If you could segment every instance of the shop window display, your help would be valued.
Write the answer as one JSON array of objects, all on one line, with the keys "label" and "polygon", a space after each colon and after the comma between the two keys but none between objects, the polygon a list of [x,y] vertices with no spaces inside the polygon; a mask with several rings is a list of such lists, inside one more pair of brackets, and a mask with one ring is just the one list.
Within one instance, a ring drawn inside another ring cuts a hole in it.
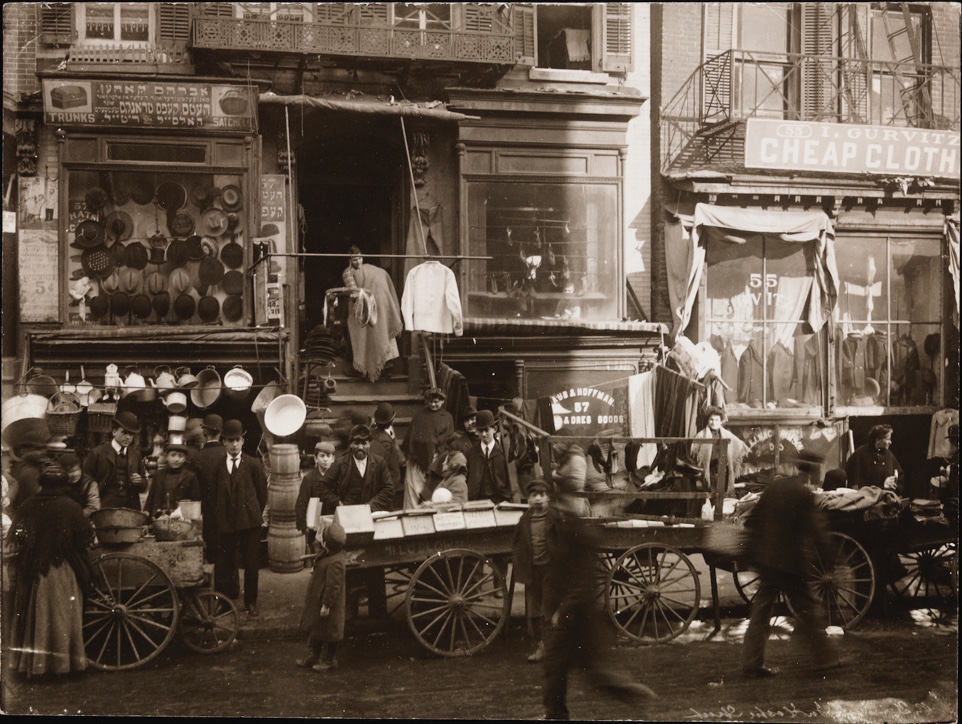
[{"label": "shop window display", "polygon": [[927,406],[939,404],[939,387],[943,356],[940,328],[943,268],[940,238],[848,237],[838,241],[836,252],[840,281],[839,300],[837,309],[839,404],[849,406]]},{"label": "shop window display", "polygon": [[471,260],[467,261],[466,316],[522,318],[566,321],[587,320],[609,320],[617,317],[619,287],[612,282],[619,278],[618,233],[618,206],[616,186],[607,184],[541,183],[473,182],[468,184],[469,255],[493,257],[489,260]]},{"label": "shop window display", "polygon": [[244,275],[247,218],[241,176],[226,174],[141,172],[129,170],[93,171],[70,170],[68,177],[66,208],[66,263],[68,291],[67,321],[71,324],[123,326],[213,324],[232,326],[242,323],[247,284]]},{"label": "shop window display", "polygon": [[757,235],[739,238],[709,239],[707,247],[706,324],[710,342],[720,354],[722,378],[731,390],[726,396],[727,410],[791,408],[819,410],[822,404],[825,375],[823,369],[824,335],[807,333],[802,323],[806,304],[814,283],[814,242],[798,243]]}]

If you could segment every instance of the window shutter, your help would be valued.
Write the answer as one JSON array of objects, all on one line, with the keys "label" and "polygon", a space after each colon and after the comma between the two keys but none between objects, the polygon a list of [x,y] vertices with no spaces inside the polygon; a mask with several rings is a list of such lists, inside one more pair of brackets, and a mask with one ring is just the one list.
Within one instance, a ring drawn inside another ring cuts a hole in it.
[{"label": "window shutter", "polygon": [[530,5],[516,4],[511,7],[512,15],[512,23],[515,39],[516,63],[522,65],[535,66],[536,62],[535,8]]},{"label": "window shutter", "polygon": [[632,50],[631,3],[606,3],[602,5],[603,17],[602,30],[603,34],[602,45],[604,52],[602,60],[602,70],[612,72],[624,72],[632,69]]},{"label": "window shutter", "polygon": [[727,51],[733,48],[735,13],[733,3],[712,3],[704,5],[704,54],[706,59]]},{"label": "window shutter", "polygon": [[834,9],[829,3],[801,3],[801,51],[803,55],[801,120],[811,121],[832,120],[837,114],[834,104],[832,85],[835,69],[832,62]]},{"label": "window shutter", "polygon": [[45,3],[40,6],[40,17],[41,43],[48,45],[70,45],[73,38],[73,14],[72,9],[73,3]]},{"label": "window shutter", "polygon": [[185,3],[158,3],[159,19],[158,39],[160,44],[167,45],[185,45],[190,37],[191,20],[190,5]]}]

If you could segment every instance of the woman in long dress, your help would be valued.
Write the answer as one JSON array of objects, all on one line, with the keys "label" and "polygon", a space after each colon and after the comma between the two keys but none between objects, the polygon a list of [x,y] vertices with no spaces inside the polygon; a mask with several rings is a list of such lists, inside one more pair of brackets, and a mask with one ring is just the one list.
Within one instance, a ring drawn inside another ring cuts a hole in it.
[{"label": "woman in long dress", "polygon": [[66,674],[85,670],[87,665],[82,628],[85,593],[90,579],[89,547],[92,541],[93,530],[80,505],[69,496],[67,474],[58,463],[46,462],[40,472],[40,491],[21,506],[10,532],[12,546],[15,551],[14,576],[14,616],[12,635],[13,670],[30,677],[48,674]]}]

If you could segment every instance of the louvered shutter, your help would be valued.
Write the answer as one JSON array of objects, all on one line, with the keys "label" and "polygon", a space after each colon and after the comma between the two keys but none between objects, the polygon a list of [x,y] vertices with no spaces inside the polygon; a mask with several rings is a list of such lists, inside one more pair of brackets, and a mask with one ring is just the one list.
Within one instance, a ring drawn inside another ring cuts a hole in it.
[{"label": "louvered shutter", "polygon": [[834,106],[833,79],[837,70],[832,59],[834,10],[830,3],[801,3],[801,51],[803,55],[802,63],[800,119],[808,121],[833,120],[838,111]]},{"label": "louvered shutter", "polygon": [[735,10],[733,3],[711,3],[703,6],[704,38],[703,88],[705,120],[713,122],[728,121],[731,102],[731,52],[734,44]]},{"label": "louvered shutter", "polygon": [[602,58],[602,70],[612,72],[624,72],[632,69],[632,40],[631,13],[632,7],[630,3],[604,3],[601,8],[603,14],[602,31],[602,46],[604,51]]},{"label": "louvered shutter", "polygon": [[45,3],[40,5],[40,29],[41,33],[40,42],[46,45],[70,45],[74,37],[73,16],[73,3]]},{"label": "louvered shutter", "polygon": [[158,30],[158,44],[166,46],[185,46],[190,37],[191,20],[190,5],[185,3],[158,3],[158,15],[159,19]]},{"label": "louvered shutter", "polygon": [[534,66],[536,62],[536,41],[535,8],[530,5],[516,4],[511,7],[512,17],[512,25],[514,32],[515,42],[516,64]]},{"label": "louvered shutter", "polygon": [[705,59],[709,58],[732,49],[734,33],[735,10],[732,3],[712,3],[704,5],[704,51]]}]

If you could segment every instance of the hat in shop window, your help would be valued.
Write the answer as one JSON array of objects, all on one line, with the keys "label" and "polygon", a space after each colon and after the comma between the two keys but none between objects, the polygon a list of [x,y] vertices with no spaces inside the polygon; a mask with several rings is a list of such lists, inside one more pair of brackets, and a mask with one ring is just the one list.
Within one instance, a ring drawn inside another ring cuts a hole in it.
[{"label": "hat in shop window", "polygon": [[220,191],[206,182],[198,182],[191,187],[189,194],[190,203],[202,211],[207,210],[219,196]]},{"label": "hat in shop window", "polygon": [[228,295],[224,300],[222,304],[222,313],[225,319],[230,322],[237,322],[243,317],[243,301],[241,296],[235,295]]},{"label": "hat in shop window", "polygon": [[101,245],[104,240],[104,227],[98,222],[91,219],[86,219],[78,223],[75,232],[75,238],[72,247],[80,249],[86,249]]},{"label": "hat in shop window", "polygon": [[109,185],[110,196],[114,206],[124,206],[131,200],[131,188],[126,178],[120,173],[109,173]]},{"label": "hat in shop window", "polygon": [[159,322],[163,320],[169,315],[171,305],[169,293],[165,291],[154,295],[151,304]]},{"label": "hat in shop window", "polygon": [[180,321],[190,320],[193,317],[196,310],[196,303],[193,297],[188,294],[180,294],[174,301],[173,305],[175,314]]},{"label": "hat in shop window", "polygon": [[168,226],[172,236],[185,238],[191,235],[195,228],[195,222],[192,216],[188,212],[180,211],[175,214],[169,219]]},{"label": "hat in shop window", "polygon": [[926,354],[930,357],[935,357],[941,352],[941,337],[940,333],[936,332],[926,336],[924,340],[923,347]]},{"label": "hat in shop window", "polygon": [[177,294],[187,293],[192,289],[192,285],[190,273],[185,268],[176,268],[170,272],[168,279],[168,286],[171,291]]},{"label": "hat in shop window", "polygon": [[100,187],[93,187],[86,192],[85,197],[85,207],[88,212],[95,214],[104,209],[109,200],[109,196],[106,190]]},{"label": "hat in shop window", "polygon": [[131,175],[130,182],[131,196],[135,203],[139,205],[147,205],[154,201],[156,187],[155,189],[153,174],[143,173],[136,173]]},{"label": "hat in shop window", "polygon": [[88,276],[94,276],[102,278],[112,273],[115,267],[113,257],[109,250],[102,245],[99,245],[85,250],[81,256],[81,264],[85,274]]},{"label": "hat in shop window", "polygon": [[192,260],[198,261],[202,260],[206,257],[218,257],[218,244],[215,238],[208,236],[201,237],[201,249],[202,253],[200,257]]},{"label": "hat in shop window", "polygon": [[220,304],[217,298],[212,296],[203,296],[197,304],[197,313],[202,322],[207,323],[215,322],[219,318],[220,312]]},{"label": "hat in shop window", "polygon": [[[160,214],[153,212],[148,212],[137,224],[137,230],[134,237],[144,242],[154,245],[166,243],[166,238],[170,236],[165,215]],[[163,237],[163,242],[155,241],[154,238],[158,236]]]},{"label": "hat in shop window", "polygon": [[104,222],[105,236],[107,242],[111,244],[118,241],[126,241],[132,236],[134,228],[134,224],[130,215],[123,211],[114,211],[106,217]]},{"label": "hat in shop window", "polygon": [[166,276],[157,271],[155,271],[148,274],[145,281],[146,288],[149,293],[155,295],[165,291],[167,288],[168,280]]},{"label": "hat in shop window", "polygon": [[227,213],[228,222],[227,231],[232,234],[236,234],[240,232],[242,219],[238,213],[232,212]]},{"label": "hat in shop window", "polygon": [[149,253],[146,247],[138,241],[134,241],[126,244],[126,265],[137,270],[143,270],[147,265],[149,261]]},{"label": "hat in shop window", "polygon": [[200,261],[204,256],[204,249],[202,243],[202,239],[203,237],[197,234],[191,234],[186,240],[186,247],[189,261]]},{"label": "hat in shop window", "polygon": [[221,205],[225,211],[232,212],[239,211],[243,205],[242,191],[237,185],[227,185],[222,188],[220,196]]},{"label": "hat in shop window", "polygon": [[120,282],[120,290],[131,295],[141,293],[143,286],[143,276],[142,272],[134,268],[128,267],[123,269],[119,272]]},{"label": "hat in shop window", "polygon": [[190,253],[188,244],[186,240],[176,238],[171,240],[166,249],[166,257],[167,261],[172,268],[181,268],[187,265],[190,258]]},{"label": "hat in shop window", "polygon": [[161,183],[157,188],[156,193],[156,202],[159,207],[167,211],[174,212],[179,210],[185,206],[187,194],[183,186],[176,182],[169,181]]},{"label": "hat in shop window", "polygon": [[260,237],[267,237],[279,235],[280,231],[276,224],[269,223],[262,226],[260,230]]},{"label": "hat in shop window", "polygon": [[235,270],[231,270],[226,272],[220,284],[223,291],[229,295],[239,295],[243,293],[244,285],[244,275],[239,271]]},{"label": "hat in shop window", "polygon": [[233,269],[238,269],[243,266],[244,256],[244,251],[242,246],[235,241],[230,241],[222,248],[220,253],[221,259],[228,268]]},{"label": "hat in shop window", "polygon": [[166,251],[164,247],[152,246],[150,250],[148,262],[151,265],[160,266],[166,262]]},{"label": "hat in shop window", "polygon": [[115,267],[119,269],[126,266],[126,245],[118,242],[111,245],[108,250],[112,257]]},{"label": "hat in shop window", "polygon": [[130,303],[131,311],[135,318],[142,320],[146,319],[151,316],[152,308],[152,302],[150,297],[145,294],[141,293],[133,296]]},{"label": "hat in shop window", "polygon": [[203,213],[201,221],[201,231],[205,234],[215,237],[220,236],[226,232],[228,225],[228,218],[226,213],[221,209],[215,208],[211,208]]},{"label": "hat in shop window", "polygon": [[95,321],[102,319],[106,314],[109,308],[109,303],[106,296],[102,295],[98,295],[91,298],[88,304],[88,316]]},{"label": "hat in shop window", "polygon": [[112,294],[120,289],[120,285],[119,270],[115,270],[100,280],[101,287],[102,291],[108,294]]},{"label": "hat in shop window", "polygon": [[111,312],[115,319],[125,317],[129,314],[130,308],[130,302],[129,295],[121,290],[111,295]]}]

